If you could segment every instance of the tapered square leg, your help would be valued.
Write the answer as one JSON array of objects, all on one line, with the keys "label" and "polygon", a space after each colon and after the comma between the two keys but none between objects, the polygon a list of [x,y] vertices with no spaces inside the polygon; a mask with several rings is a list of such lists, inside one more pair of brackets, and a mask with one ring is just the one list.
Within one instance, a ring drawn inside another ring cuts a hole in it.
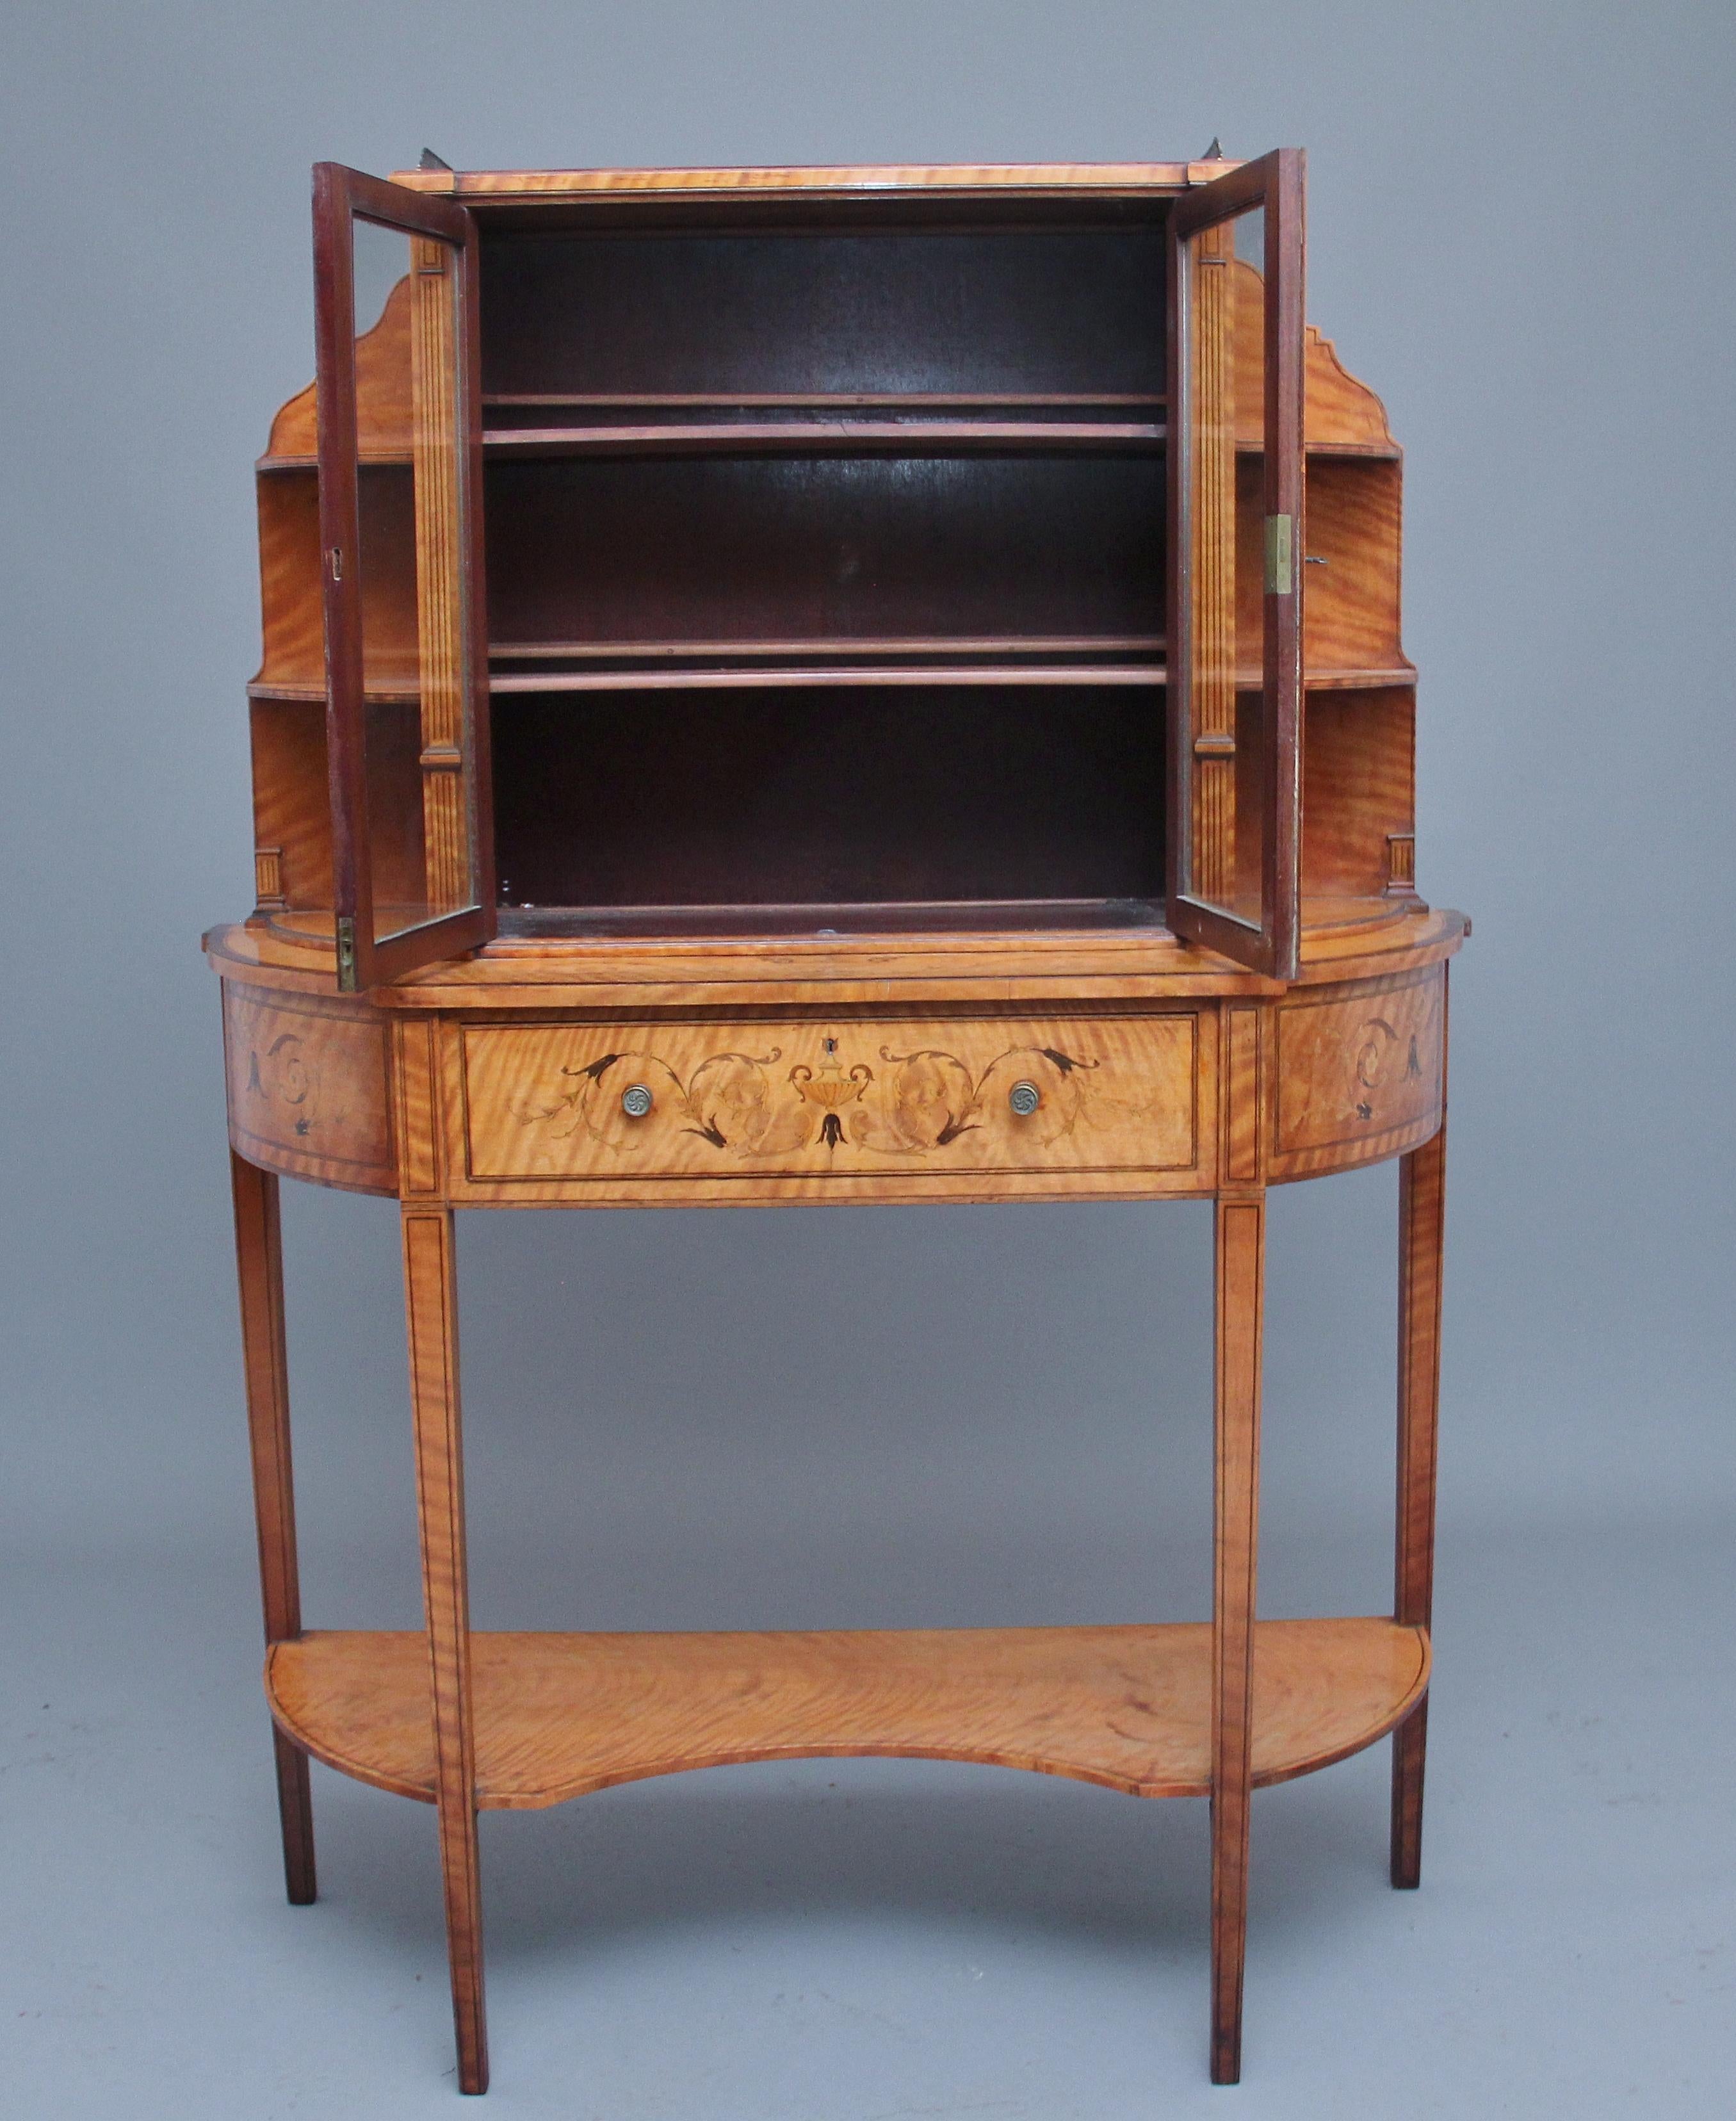
[{"label": "tapered square leg", "polygon": [[[294,1639],[301,1630],[290,1430],[278,1179],[231,1151],[231,1171],[245,1382],[265,1636],[268,1644]],[[295,1905],[311,1903],[317,1895],[308,1760],[305,1753],[274,1727],[273,1736],[287,1897]]]},{"label": "tapered square leg", "polygon": [[425,1613],[431,1667],[437,1809],[460,2091],[477,2095],[486,2090],[488,2073],[484,1990],[458,1369],[454,1236],[450,1210],[405,1203],[402,1220]]},{"label": "tapered square leg", "polygon": [[1415,1889],[1420,1882],[1420,1859],[1426,1732],[1427,1703],[1426,1696],[1394,1734],[1390,1865],[1391,1884],[1397,1889]]},{"label": "tapered square leg", "polygon": [[[1430,1141],[1401,1159],[1397,1509],[1394,1613],[1400,1623],[1426,1627],[1431,1624],[1435,1532],[1440,1316],[1444,1232],[1445,1124]],[[1394,1737],[1390,1866],[1393,1886],[1413,1889],[1419,1883],[1427,1704],[1425,1697]]]},{"label": "tapered square leg", "polygon": [[1253,1632],[1256,1593],[1264,1224],[1264,1195],[1218,1200],[1216,1210],[1215,1477],[1212,1811],[1212,2080],[1219,2085],[1239,2081],[1250,1841]]}]

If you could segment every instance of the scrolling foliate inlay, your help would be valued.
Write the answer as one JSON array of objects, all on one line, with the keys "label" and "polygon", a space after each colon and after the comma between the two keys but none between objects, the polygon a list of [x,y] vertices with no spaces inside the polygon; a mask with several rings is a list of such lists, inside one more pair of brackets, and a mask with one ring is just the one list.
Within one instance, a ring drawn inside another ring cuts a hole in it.
[{"label": "scrolling foliate inlay", "polygon": [[[724,1051],[706,1056],[684,1079],[666,1060],[649,1051],[610,1051],[581,1066],[563,1066],[559,1091],[525,1099],[520,1121],[558,1140],[583,1130],[596,1141],[628,1154],[672,1128],[743,1159],[785,1157],[814,1147],[891,1156],[931,1154],[986,1126],[1003,1123],[1031,1148],[1045,1148],[1073,1132],[1086,1115],[1085,1081],[1101,1064],[1051,1047],[1009,1047],[976,1073],[959,1056],[937,1047],[902,1051],[882,1042],[871,1059],[842,1060],[837,1037],[827,1036],[815,1061],[790,1061],[778,1044],[759,1054]],[[1015,1116],[1009,1098],[1016,1083],[1034,1083],[1040,1095],[1035,1112]],[[652,1093],[650,1112],[635,1118],[622,1104],[624,1089],[639,1084]]]},{"label": "scrolling foliate inlay", "polygon": [[275,1116],[300,1139],[310,1137],[319,1116],[321,1074],[317,1066],[310,1065],[305,1039],[297,1033],[285,1031],[262,1046],[254,1046],[249,1050],[244,1094],[248,1100],[262,1099],[280,1109]]}]

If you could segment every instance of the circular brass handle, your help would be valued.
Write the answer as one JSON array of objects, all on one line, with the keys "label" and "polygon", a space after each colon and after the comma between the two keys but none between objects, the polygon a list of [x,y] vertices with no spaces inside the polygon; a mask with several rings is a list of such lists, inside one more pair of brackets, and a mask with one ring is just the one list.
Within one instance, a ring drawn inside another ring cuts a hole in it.
[{"label": "circular brass handle", "polygon": [[1013,1113],[1019,1117],[1028,1117],[1036,1112],[1041,1102],[1041,1093],[1038,1084],[1027,1079],[1022,1079],[1012,1086],[1009,1093],[1008,1102]]},{"label": "circular brass handle", "polygon": [[650,1113],[654,1102],[652,1091],[642,1083],[636,1083],[629,1086],[622,1093],[621,1102],[623,1112],[630,1119],[640,1120]]}]

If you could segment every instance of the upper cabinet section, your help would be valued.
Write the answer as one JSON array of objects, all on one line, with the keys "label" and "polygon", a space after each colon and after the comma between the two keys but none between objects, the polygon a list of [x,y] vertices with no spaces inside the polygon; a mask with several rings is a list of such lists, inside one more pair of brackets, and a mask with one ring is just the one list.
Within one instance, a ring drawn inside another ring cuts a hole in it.
[{"label": "upper cabinet section", "polygon": [[[319,422],[319,511],[324,607],[337,949],[341,986],[367,987],[479,944],[496,929],[488,785],[486,627],[482,571],[481,474],[473,227],[465,211],[328,163],[315,168],[314,201]],[[361,417],[364,380],[371,417]]]},{"label": "upper cabinet section", "polygon": [[1115,170],[436,175],[385,184],[328,166],[319,174],[320,375],[278,413],[258,475],[265,653],[252,692],[259,912],[296,934],[336,937],[346,984],[371,985],[468,949],[492,934],[818,934],[1166,926],[1264,973],[1294,970],[1299,925],[1353,926],[1412,894],[1411,686],[1398,626],[1399,461],[1378,402],[1301,322],[1301,157],[1284,153],[1258,163]]}]

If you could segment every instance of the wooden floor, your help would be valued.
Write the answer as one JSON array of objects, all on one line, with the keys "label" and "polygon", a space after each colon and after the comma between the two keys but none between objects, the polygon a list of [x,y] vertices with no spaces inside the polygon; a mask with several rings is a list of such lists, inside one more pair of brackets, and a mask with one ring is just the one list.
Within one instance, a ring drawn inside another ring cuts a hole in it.
[{"label": "wooden floor", "polygon": [[[1148,1797],[1208,1794],[1211,1759],[1211,1629],[1206,1624],[1065,1628],[739,1634],[477,1633],[472,1638],[477,1802],[488,1808],[532,1809],[616,1783],[678,1770],[761,1760],[872,1755],[953,1759],[1027,1768]],[[1265,1621],[1256,1626],[1252,1777],[1256,1786],[1280,1782],[1347,1756],[1394,1729],[1425,1691],[1431,1662],[1426,1630],[1378,1618]],[[265,1672],[272,1712],[286,1736],[331,1766],[384,1788],[431,1802],[435,1785],[426,1638],[419,1633],[313,1632],[272,1647]]]}]

